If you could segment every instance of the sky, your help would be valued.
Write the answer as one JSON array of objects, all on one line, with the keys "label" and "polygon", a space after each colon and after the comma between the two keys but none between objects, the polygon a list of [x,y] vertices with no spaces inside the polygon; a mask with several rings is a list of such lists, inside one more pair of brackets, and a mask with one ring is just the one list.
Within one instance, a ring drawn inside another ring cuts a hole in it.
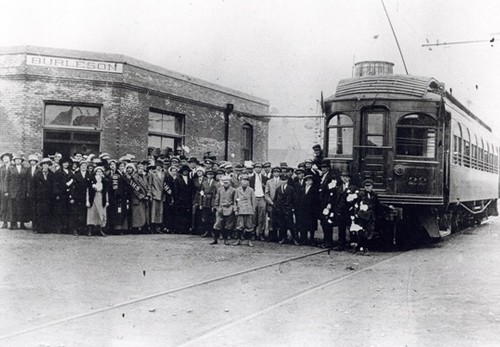
[{"label": "sky", "polygon": [[[365,60],[386,60],[395,63],[394,73],[406,73],[381,2],[377,0],[165,0],[84,0],[0,0],[0,46],[31,45],[123,54],[195,77],[261,97],[270,101],[272,113],[292,115],[318,115],[320,111],[318,100],[322,91],[326,97],[334,94],[338,80],[351,77],[353,63]],[[384,0],[399,41],[410,74],[434,77],[453,89],[453,94],[500,134],[500,119],[496,102],[500,97],[500,2],[496,0]],[[423,47],[423,43],[488,40],[497,38],[497,44],[484,43]]]}]

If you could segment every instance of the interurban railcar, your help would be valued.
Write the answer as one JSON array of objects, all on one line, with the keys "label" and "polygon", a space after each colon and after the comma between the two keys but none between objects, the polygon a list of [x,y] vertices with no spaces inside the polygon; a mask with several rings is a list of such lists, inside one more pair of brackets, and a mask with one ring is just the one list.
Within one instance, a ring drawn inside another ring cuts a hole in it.
[{"label": "interurban railcar", "polygon": [[410,237],[415,231],[418,225],[432,237],[441,237],[443,233],[456,231],[460,226],[479,223],[490,215],[497,215],[497,200],[499,196],[499,143],[493,135],[491,128],[475,115],[447,91],[442,83],[433,78],[393,74],[384,69],[381,74],[375,74],[372,68],[371,74],[341,80],[334,95],[324,101],[325,119],[325,133],[324,140],[325,156],[333,161],[335,166],[349,169],[353,174],[354,183],[359,184],[366,178],[372,179],[381,201],[398,207],[402,217],[399,230],[400,237]]}]

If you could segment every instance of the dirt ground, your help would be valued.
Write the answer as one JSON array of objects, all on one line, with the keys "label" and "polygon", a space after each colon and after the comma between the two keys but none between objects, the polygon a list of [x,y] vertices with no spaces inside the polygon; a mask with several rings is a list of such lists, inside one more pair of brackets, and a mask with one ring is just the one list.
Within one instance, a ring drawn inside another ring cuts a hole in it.
[{"label": "dirt ground", "polygon": [[255,247],[240,246],[208,245],[209,239],[184,235],[129,235],[92,238],[50,234],[37,235],[28,231],[0,230],[0,346],[7,346],[385,346],[498,346],[500,341],[500,232],[498,218],[478,228],[451,236],[441,243],[407,252],[371,252],[369,257],[343,252],[329,252],[310,247],[255,242]]}]

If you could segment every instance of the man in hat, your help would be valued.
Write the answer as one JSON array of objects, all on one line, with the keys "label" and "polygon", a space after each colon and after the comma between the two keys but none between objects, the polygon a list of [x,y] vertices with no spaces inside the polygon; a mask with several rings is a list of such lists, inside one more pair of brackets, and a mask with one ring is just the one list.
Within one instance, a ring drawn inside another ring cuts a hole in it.
[{"label": "man in hat", "polygon": [[191,226],[191,219],[193,200],[193,182],[189,177],[190,169],[188,165],[183,165],[179,170],[179,174],[174,183],[174,196],[175,218],[175,227],[177,233],[185,234],[189,233]]},{"label": "man in hat", "polygon": [[7,183],[6,181],[7,173],[11,165],[12,158],[12,154],[8,153],[3,153],[0,157],[0,159],[3,165],[0,168],[0,219],[3,223],[1,228],[7,228],[7,222],[11,213],[10,201],[7,195],[6,196],[7,190]]},{"label": "man in hat", "polygon": [[26,229],[25,223],[26,221],[26,202],[28,183],[28,177],[27,175],[28,169],[23,166],[24,157],[20,153],[16,153],[13,157],[14,164],[9,167],[6,178],[7,191],[7,195],[10,201],[11,207],[11,212],[9,219],[11,223],[10,228],[15,229],[17,228],[17,224],[19,221],[21,229]]},{"label": "man in hat", "polygon": [[242,239],[248,239],[248,246],[253,247],[252,236],[254,229],[254,217],[256,206],[256,202],[254,190],[249,185],[249,178],[247,174],[243,174],[240,176],[241,186],[236,189],[235,196],[235,201],[236,209],[235,213],[237,217],[236,226],[237,236],[237,240],[233,245],[240,245]]},{"label": "man in hat", "polygon": [[188,161],[188,164],[190,169],[189,178],[193,179],[196,173],[196,168],[197,168],[199,163],[197,158],[195,157],[190,157]]},{"label": "man in hat", "polygon": [[280,177],[282,171],[280,167],[276,167],[272,169],[272,178],[267,180],[266,185],[265,193],[265,197],[267,204],[267,209],[269,216],[270,222],[269,224],[268,241],[277,241],[278,220],[275,214],[274,203],[276,191],[282,184]]},{"label": "man in hat", "polygon": [[213,210],[216,212],[216,221],[214,225],[213,241],[209,244],[217,244],[219,235],[222,232],[225,245],[229,245],[228,238],[235,228],[235,194],[236,190],[230,184],[231,176],[225,175],[221,178],[222,186],[217,191],[214,202]]},{"label": "man in hat", "polygon": [[213,160],[210,158],[205,158],[204,160],[204,164],[206,169],[209,170],[213,169],[214,164],[214,160]]},{"label": "man in hat", "polygon": [[256,240],[265,241],[266,216],[267,208],[267,203],[265,197],[266,184],[268,179],[262,172],[262,164],[258,163],[254,163],[254,171],[252,176],[250,176],[250,187],[254,189],[256,202],[256,207],[254,217],[254,224],[256,227],[255,234],[256,232]]},{"label": "man in hat", "polygon": [[310,239],[309,244],[313,246],[315,245],[315,240],[314,238],[317,227],[317,222],[319,218],[319,205],[320,205],[318,188],[313,183],[313,175],[307,175],[303,177],[304,185],[296,183],[297,201],[295,212],[296,220],[296,225],[299,236],[299,243],[303,244],[307,243],[308,231],[310,234]]},{"label": "man in hat", "polygon": [[314,155],[313,164],[316,164],[317,167],[320,167],[321,163],[323,160],[324,159],[323,150],[322,150],[320,145],[318,144],[317,144],[312,147]]},{"label": "man in hat", "polygon": [[264,173],[263,173],[265,177],[270,178],[272,178],[271,167],[272,166],[271,162],[267,161],[262,164],[262,166]]},{"label": "man in hat", "polygon": [[293,215],[296,204],[296,194],[293,186],[288,183],[288,177],[282,174],[281,179],[282,183],[276,190],[274,199],[273,214],[277,217],[279,233],[278,237],[280,245],[288,242],[287,236],[289,230],[291,234],[291,240],[295,245],[299,244],[293,219]]},{"label": "man in hat", "polygon": [[337,188],[338,193],[337,194],[336,214],[338,230],[338,250],[342,251],[345,249],[346,241],[346,233],[352,223],[351,217],[354,213],[353,208],[358,197],[358,188],[350,183],[351,176],[349,172],[345,171],[341,171],[341,184]]},{"label": "man in hat", "polygon": [[32,220],[32,230],[35,231],[37,230],[37,225],[36,203],[34,197],[33,191],[34,185],[34,179],[37,172],[40,171],[40,167],[38,165],[39,160],[38,155],[34,154],[28,155],[28,162],[30,166],[27,173],[28,176],[27,181],[27,202],[26,219],[27,221]]},{"label": "man in hat", "polygon": [[202,229],[204,232],[201,236],[205,237],[213,234],[213,228],[215,221],[215,214],[212,210],[214,206],[215,196],[219,187],[218,183],[215,179],[215,172],[211,169],[207,169],[205,173],[206,177],[202,184],[202,188],[200,193],[201,199],[201,215]]},{"label": "man in hat", "polygon": [[35,232],[42,233],[49,233],[53,227],[53,211],[52,207],[54,203],[54,196],[55,174],[48,168],[52,165],[52,161],[48,158],[43,158],[40,163],[41,170],[36,173],[33,184],[33,194],[35,199],[37,228]]}]

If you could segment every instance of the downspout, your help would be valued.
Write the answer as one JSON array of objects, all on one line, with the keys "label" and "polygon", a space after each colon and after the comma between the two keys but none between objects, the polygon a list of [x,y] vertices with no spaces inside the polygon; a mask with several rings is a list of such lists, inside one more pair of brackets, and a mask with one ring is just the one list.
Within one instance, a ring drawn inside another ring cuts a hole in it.
[{"label": "downspout", "polygon": [[229,116],[233,110],[234,106],[234,105],[230,103],[226,103],[226,107],[224,110],[224,160],[226,161],[228,160],[229,148],[228,149],[229,143]]}]

